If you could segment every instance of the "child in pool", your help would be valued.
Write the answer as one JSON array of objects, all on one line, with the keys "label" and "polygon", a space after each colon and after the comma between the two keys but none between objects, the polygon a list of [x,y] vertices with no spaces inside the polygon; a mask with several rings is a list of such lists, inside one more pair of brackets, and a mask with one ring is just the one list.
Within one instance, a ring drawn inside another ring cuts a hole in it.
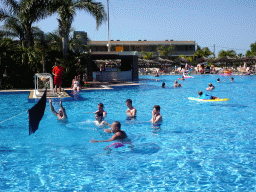
[{"label": "child in pool", "polygon": [[151,122],[154,123],[162,122],[162,116],[160,114],[160,106],[159,105],[155,105],[153,106],[152,117]]},{"label": "child in pool", "polygon": [[89,141],[92,143],[101,142],[107,142],[117,140],[121,140],[127,138],[127,137],[126,133],[122,130],[121,129],[121,123],[119,121],[115,121],[115,123],[114,121],[111,127],[111,131],[110,129],[105,129],[105,132],[110,133],[114,133],[114,134],[110,139],[106,140],[93,140]]},{"label": "child in pool", "polygon": [[103,113],[99,111],[98,110],[95,114],[95,121],[96,119],[95,123],[96,125],[101,126],[105,126],[106,125],[111,127],[111,125],[105,121],[103,121]]}]

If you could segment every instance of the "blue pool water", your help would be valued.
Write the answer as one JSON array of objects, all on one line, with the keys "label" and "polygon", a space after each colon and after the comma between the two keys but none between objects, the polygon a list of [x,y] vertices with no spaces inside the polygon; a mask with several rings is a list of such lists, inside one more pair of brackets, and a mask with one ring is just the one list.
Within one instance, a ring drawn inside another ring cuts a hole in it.
[{"label": "blue pool water", "polygon": [[[256,102],[255,98],[256,76],[234,76],[236,82],[230,83],[230,77],[222,77],[215,75],[204,75],[182,81],[183,87],[174,89],[172,85],[179,76],[163,76],[156,78],[152,76],[142,76],[141,86],[123,87],[116,87],[112,90],[86,91],[79,93],[83,99],[64,102],[68,117],[68,122],[59,122],[51,112],[47,102],[45,114],[35,134],[28,136],[28,117],[26,111],[35,104],[27,101],[28,93],[8,94],[0,94],[0,123],[0,187],[1,191],[256,191],[256,147],[255,114]],[[123,129],[132,141],[132,145],[127,144],[123,147],[106,150],[106,146],[112,143],[89,143],[91,139],[105,140],[110,138],[111,134],[106,133],[94,124],[94,112],[100,102],[104,103],[107,114],[106,121],[110,123],[116,120],[120,121]],[[188,100],[187,97],[196,97],[199,90],[223,98],[230,98],[228,102],[200,102]],[[161,113],[163,117],[163,122],[161,126],[157,127],[146,121],[150,120],[152,108],[156,104],[161,106]],[[127,121],[125,113],[127,108],[125,102],[128,98],[132,99],[134,107],[138,110],[137,120]],[[204,90],[210,82],[217,88],[212,91]],[[166,83],[166,89],[161,88],[162,81]],[[216,83],[218,77],[226,82]],[[53,104],[58,110],[58,102]]]}]

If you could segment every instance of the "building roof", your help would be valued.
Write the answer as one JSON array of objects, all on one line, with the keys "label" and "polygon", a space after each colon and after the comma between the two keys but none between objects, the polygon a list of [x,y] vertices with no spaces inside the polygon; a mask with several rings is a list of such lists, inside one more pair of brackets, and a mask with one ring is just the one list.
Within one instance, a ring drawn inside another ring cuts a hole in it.
[{"label": "building roof", "polygon": [[[110,41],[110,44],[113,45],[131,45],[196,45],[195,41],[149,41],[143,40],[139,41],[140,40],[136,41]],[[90,44],[93,45],[101,45],[103,46],[108,44],[108,41],[90,41]]]}]

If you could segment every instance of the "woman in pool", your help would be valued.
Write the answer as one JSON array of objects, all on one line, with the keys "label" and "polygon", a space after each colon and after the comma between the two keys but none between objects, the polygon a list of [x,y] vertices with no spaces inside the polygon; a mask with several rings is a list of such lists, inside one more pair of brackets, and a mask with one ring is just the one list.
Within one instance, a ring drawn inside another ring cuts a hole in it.
[{"label": "woman in pool", "polygon": [[205,89],[208,90],[212,90],[216,88],[211,84],[213,83],[209,83],[207,88]]},{"label": "woman in pool", "polygon": [[111,127],[111,131],[110,129],[105,129],[105,132],[110,133],[114,133],[114,134],[110,139],[106,140],[93,140],[89,141],[92,143],[101,142],[107,142],[117,140],[121,140],[127,138],[127,137],[126,133],[122,130],[121,129],[121,123],[119,121],[115,121],[115,123],[114,121]]},{"label": "woman in pool", "polygon": [[103,113],[103,119],[106,117],[107,113],[108,112],[104,111],[104,107],[103,103],[99,103],[98,106],[98,110],[94,113],[98,112],[98,111]]}]

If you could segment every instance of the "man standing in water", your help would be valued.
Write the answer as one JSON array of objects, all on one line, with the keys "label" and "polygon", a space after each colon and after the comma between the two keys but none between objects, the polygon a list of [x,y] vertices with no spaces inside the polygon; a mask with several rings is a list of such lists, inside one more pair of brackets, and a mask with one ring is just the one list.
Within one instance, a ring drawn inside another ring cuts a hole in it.
[{"label": "man standing in water", "polygon": [[127,115],[129,115],[127,116],[131,118],[136,117],[137,110],[135,110],[137,109],[132,106],[132,100],[131,99],[127,99],[126,102],[126,104],[128,108],[126,112]]},{"label": "man standing in water", "polygon": [[105,129],[105,132],[110,133],[114,133],[114,134],[110,139],[106,140],[90,140],[91,143],[102,142],[107,142],[117,140],[122,140],[126,138],[127,138],[127,137],[126,133],[122,130],[121,129],[121,123],[119,121],[115,121],[111,126],[111,130],[109,129]]},{"label": "man standing in water", "polygon": [[56,112],[52,104],[52,100],[50,99],[49,98],[49,102],[51,110],[58,118],[58,120],[62,120],[67,119],[67,115],[66,114],[65,109],[62,105],[62,100],[60,100],[60,106],[59,113]]},{"label": "man standing in water", "polygon": [[57,86],[59,86],[59,90],[60,94],[61,92],[62,76],[64,71],[64,68],[61,66],[59,66],[59,62],[57,60],[55,63],[55,67],[53,68],[52,73],[54,77],[55,93],[57,93]]}]

